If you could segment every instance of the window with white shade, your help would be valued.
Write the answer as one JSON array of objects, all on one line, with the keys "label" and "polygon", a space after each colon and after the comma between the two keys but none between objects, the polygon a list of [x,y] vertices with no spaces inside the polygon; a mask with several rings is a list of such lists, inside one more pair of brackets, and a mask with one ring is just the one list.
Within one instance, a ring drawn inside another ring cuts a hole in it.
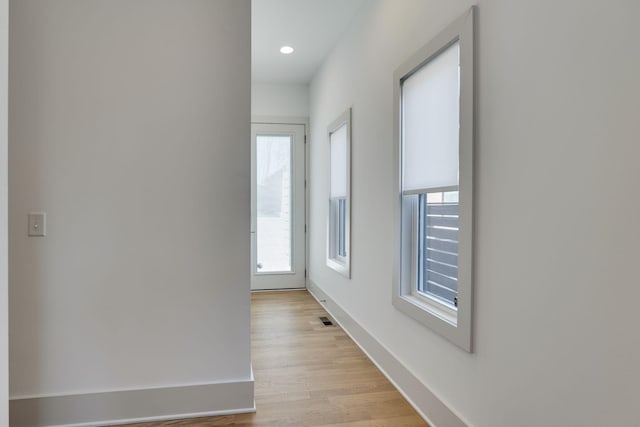
[{"label": "window with white shade", "polygon": [[395,182],[394,186],[396,253],[393,283],[393,303],[399,309],[466,350],[471,352],[473,181],[473,67],[473,24],[474,8],[442,32],[399,67],[394,75],[395,115]]},{"label": "window with white shade", "polygon": [[345,276],[350,277],[350,146],[351,120],[351,109],[345,112],[329,126],[329,173],[330,177],[329,200],[327,224],[327,265]]}]

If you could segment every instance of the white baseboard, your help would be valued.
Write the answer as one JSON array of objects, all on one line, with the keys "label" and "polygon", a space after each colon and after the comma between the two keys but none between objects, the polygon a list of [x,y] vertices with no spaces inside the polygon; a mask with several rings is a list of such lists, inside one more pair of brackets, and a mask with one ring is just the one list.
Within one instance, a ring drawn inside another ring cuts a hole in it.
[{"label": "white baseboard", "polygon": [[187,418],[255,412],[254,391],[254,380],[191,385],[175,387],[115,391],[69,395],[21,398],[11,399],[9,403],[10,411],[10,426],[15,427],[32,427],[51,426],[82,427],[99,426]]},{"label": "white baseboard", "polygon": [[397,359],[321,289],[313,281],[307,280],[307,289],[343,329],[393,384],[424,419],[433,427],[467,427],[466,423],[459,417],[419,380]]}]

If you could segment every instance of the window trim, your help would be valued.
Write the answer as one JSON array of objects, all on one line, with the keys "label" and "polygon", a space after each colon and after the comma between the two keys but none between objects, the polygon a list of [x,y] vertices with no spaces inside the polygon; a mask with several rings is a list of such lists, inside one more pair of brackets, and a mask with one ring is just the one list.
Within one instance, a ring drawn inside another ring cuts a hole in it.
[{"label": "window trim", "polygon": [[[434,331],[468,352],[472,352],[472,328],[473,288],[472,284],[473,262],[473,159],[475,104],[474,92],[474,19],[476,11],[475,5],[458,18],[398,67],[394,74],[394,136],[393,151],[394,173],[393,200],[394,219],[393,242],[393,284],[392,301],[396,308]],[[401,108],[402,82],[436,57],[456,41],[460,42],[459,175],[459,211],[458,282],[458,305],[454,322],[445,309],[445,304],[412,295],[412,250],[411,245],[415,245],[415,239],[412,235],[415,222],[414,214],[402,192],[402,175],[401,136],[402,112]]]},{"label": "window trim", "polygon": [[339,243],[336,234],[339,225],[335,218],[340,215],[337,211],[334,216],[332,205],[333,198],[329,195],[328,200],[327,222],[326,259],[327,266],[349,279],[351,276],[351,241],[350,237],[351,223],[351,128],[351,108],[348,108],[328,126],[327,137],[328,142],[327,147],[327,151],[329,154],[329,194],[331,187],[331,134],[346,125],[346,165],[347,169],[346,174],[346,197],[335,199],[336,200],[345,199],[344,245],[346,253],[345,257],[338,255],[338,247]]}]

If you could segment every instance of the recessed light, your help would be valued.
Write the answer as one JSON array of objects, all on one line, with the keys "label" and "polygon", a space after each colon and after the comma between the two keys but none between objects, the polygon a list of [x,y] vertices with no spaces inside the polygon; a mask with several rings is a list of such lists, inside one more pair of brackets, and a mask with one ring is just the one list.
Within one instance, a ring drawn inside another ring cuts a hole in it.
[{"label": "recessed light", "polygon": [[293,53],[294,51],[294,49],[290,46],[284,46],[280,48],[280,52],[287,55]]}]

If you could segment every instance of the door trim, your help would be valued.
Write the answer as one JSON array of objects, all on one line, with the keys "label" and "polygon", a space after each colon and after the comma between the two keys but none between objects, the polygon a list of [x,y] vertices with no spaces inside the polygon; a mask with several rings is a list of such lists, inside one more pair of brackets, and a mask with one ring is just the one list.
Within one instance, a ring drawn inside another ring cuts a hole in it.
[{"label": "door trim", "polygon": [[310,169],[310,130],[310,122],[309,117],[303,116],[278,116],[256,115],[252,115],[251,120],[251,125],[256,124],[281,124],[304,125],[305,149],[305,180],[306,184],[305,191],[305,223],[306,227],[305,236],[305,288],[292,288],[295,289],[304,289],[308,288],[310,272],[309,267],[309,228],[310,218],[309,214],[310,204],[310,186],[311,182],[309,173]]},{"label": "door trim", "polygon": [[[277,289],[251,289],[252,292],[257,292],[268,291],[306,289],[309,276],[309,235],[308,231],[309,217],[309,193],[310,189],[309,180],[309,166],[310,162],[308,145],[309,141],[309,118],[300,116],[252,116],[251,126],[256,125],[297,125],[302,126],[302,132],[304,141],[303,154],[304,187],[303,191],[304,221],[304,241],[303,245],[304,255],[304,279],[302,287],[284,287]],[[254,266],[250,266],[250,275],[253,280]],[[253,232],[253,218],[250,231]],[[253,247],[252,252],[251,259],[254,260]],[[268,275],[271,273],[261,273],[261,275]],[[284,272],[283,275],[294,274]],[[253,234],[251,238],[253,241]],[[251,143],[253,147],[253,141]]]}]

